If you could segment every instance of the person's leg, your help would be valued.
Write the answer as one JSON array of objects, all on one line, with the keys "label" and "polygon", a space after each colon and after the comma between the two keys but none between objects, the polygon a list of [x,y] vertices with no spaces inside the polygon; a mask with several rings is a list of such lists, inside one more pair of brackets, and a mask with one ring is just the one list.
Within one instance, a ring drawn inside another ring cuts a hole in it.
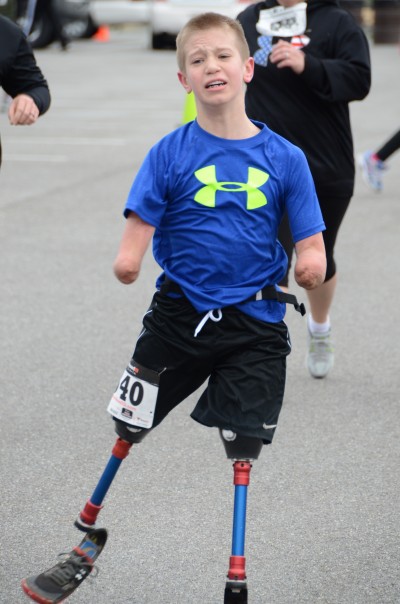
[{"label": "person's leg", "polygon": [[[143,321],[144,328],[138,339],[129,369],[122,377],[108,409],[113,418],[118,437],[109,460],[91,496],[74,525],[86,533],[84,539],[64,559],[43,573],[22,580],[22,588],[29,597],[37,602],[55,603],[63,600],[76,590],[93,569],[94,563],[106,543],[107,532],[104,528],[96,529],[95,524],[103,502],[123,459],[127,457],[132,444],[136,445],[156,427],[175,406],[199,387],[209,374],[210,352],[204,348],[198,352],[193,334],[199,319],[197,314],[188,303],[180,305],[174,300],[162,300],[158,295],[158,304],[151,306]],[[141,417],[147,419],[147,411],[154,413],[154,422],[147,429],[141,427],[140,419],[133,414],[135,408],[140,410]],[[158,394],[154,400],[154,388],[158,383]],[[150,391],[150,400],[146,397]],[[126,412],[120,414],[120,408]]]},{"label": "person's leg", "polygon": [[282,405],[285,387],[286,367],[286,358],[291,349],[287,326],[283,322],[271,324],[260,321],[246,315],[237,309],[223,309],[223,320],[210,326],[215,335],[215,346],[216,357],[207,386],[201,395],[191,415],[193,419],[204,425],[230,431],[236,434],[261,439],[266,444],[272,442]]},{"label": "person's leg", "polygon": [[374,155],[377,159],[383,162],[387,160],[392,154],[400,148],[400,130],[399,130],[377,150]]},{"label": "person's leg", "polygon": [[337,273],[335,273],[333,277],[314,290],[307,290],[307,297],[309,302],[311,315],[314,321],[321,324],[326,323],[329,319],[329,313],[333,300],[337,283]]},{"label": "person's leg", "polygon": [[54,0],[49,0],[47,4],[47,9],[49,17],[52,23],[55,35],[56,40],[59,41],[62,49],[66,50],[71,40],[66,34],[64,30],[63,24],[60,17],[57,6],[55,4]]},{"label": "person's leg", "polygon": [[308,326],[309,340],[307,356],[307,366],[311,375],[316,378],[324,378],[333,366],[334,360],[334,353],[331,335],[331,329],[330,312],[333,302],[338,280],[334,255],[334,250],[339,229],[350,202],[350,198],[338,198],[334,199],[319,194],[320,205],[326,228],[323,234],[327,260],[327,270],[324,283],[317,288],[306,291],[310,307],[310,312],[308,316]]},{"label": "person's leg", "polygon": [[247,503],[247,491],[250,481],[250,475],[253,461],[257,460],[264,444],[262,438],[244,437],[230,431],[220,430],[220,435],[225,448],[226,456],[233,462],[234,476],[233,474],[234,494],[231,555],[229,559],[229,566],[225,588],[224,603],[244,602],[248,601],[245,548]]},{"label": "person's leg", "polygon": [[245,544],[247,492],[253,460],[257,460],[264,445],[270,444],[274,436],[283,399],[286,373],[286,357],[290,352],[288,330],[284,322],[269,324],[252,318],[235,309],[223,309],[223,320],[209,326],[214,335],[215,341],[216,360],[207,386],[190,417],[204,425],[218,428],[228,458],[233,462],[234,474],[234,488],[232,542],[225,592],[224,602],[247,602],[247,588]]},{"label": "person's leg", "polygon": [[390,156],[400,148],[400,129],[376,151],[366,151],[358,157],[358,162],[361,168],[364,182],[374,191],[379,192],[383,189],[383,182],[382,178],[384,172],[387,168],[386,161]]}]

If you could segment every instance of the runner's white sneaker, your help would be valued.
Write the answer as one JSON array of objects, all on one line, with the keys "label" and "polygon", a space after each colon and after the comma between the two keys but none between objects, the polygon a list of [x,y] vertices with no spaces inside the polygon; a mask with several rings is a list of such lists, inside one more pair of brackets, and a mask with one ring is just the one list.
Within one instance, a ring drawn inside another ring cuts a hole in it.
[{"label": "runner's white sneaker", "polygon": [[333,366],[334,362],[334,350],[331,338],[331,329],[327,333],[319,334],[312,334],[308,329],[308,342],[307,365],[309,371],[312,377],[317,378],[324,378]]},{"label": "runner's white sneaker", "polygon": [[373,190],[377,192],[381,191],[383,187],[382,177],[384,172],[387,168],[386,163],[374,157],[372,152],[366,152],[358,157],[358,162],[361,169],[364,182]]}]

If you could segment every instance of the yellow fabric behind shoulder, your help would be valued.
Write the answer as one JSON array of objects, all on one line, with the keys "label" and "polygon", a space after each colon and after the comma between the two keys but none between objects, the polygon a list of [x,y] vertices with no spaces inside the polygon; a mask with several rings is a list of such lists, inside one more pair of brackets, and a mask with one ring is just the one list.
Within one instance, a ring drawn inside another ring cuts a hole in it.
[{"label": "yellow fabric behind shoulder", "polygon": [[185,124],[195,119],[197,114],[195,99],[193,92],[188,93],[186,96],[183,114],[183,124]]}]

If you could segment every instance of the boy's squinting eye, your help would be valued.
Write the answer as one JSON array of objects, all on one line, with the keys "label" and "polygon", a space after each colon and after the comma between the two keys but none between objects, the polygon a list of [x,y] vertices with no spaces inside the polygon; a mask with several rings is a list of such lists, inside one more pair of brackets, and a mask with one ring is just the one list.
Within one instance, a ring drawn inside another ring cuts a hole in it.
[{"label": "boy's squinting eye", "polygon": [[204,57],[200,56],[201,55],[197,55],[195,56],[189,57],[189,62],[192,66],[193,65],[200,63],[204,60]]}]

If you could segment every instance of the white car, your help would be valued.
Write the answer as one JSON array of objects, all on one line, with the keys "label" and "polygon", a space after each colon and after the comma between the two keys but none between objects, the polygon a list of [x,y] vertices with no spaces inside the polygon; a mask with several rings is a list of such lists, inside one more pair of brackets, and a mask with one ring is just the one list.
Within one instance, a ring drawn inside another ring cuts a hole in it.
[{"label": "white car", "polygon": [[91,13],[94,21],[99,24],[108,25],[116,25],[136,23],[143,24],[147,24],[149,20],[149,4],[148,0],[91,0]]},{"label": "white car", "polygon": [[150,11],[149,16],[151,36],[151,44],[153,49],[159,49],[167,47],[174,48],[176,36],[189,19],[198,14],[205,12],[216,12],[227,15],[234,18],[255,0],[150,0]]}]

